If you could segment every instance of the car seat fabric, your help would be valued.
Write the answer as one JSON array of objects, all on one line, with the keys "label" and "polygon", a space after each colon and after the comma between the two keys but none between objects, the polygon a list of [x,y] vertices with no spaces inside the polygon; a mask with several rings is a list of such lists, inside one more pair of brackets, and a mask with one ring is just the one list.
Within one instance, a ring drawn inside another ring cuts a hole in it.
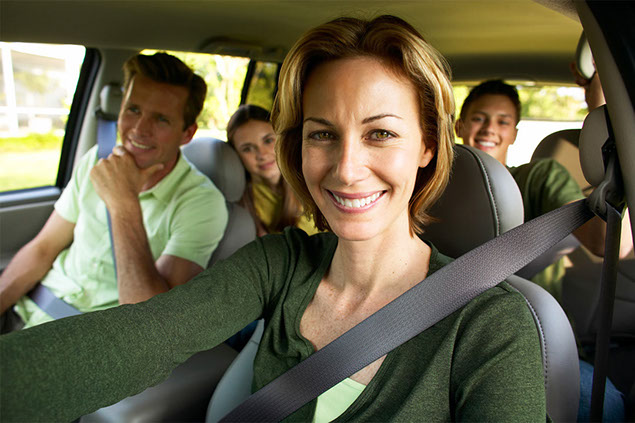
[{"label": "car seat fabric", "polygon": [[226,142],[214,138],[207,137],[196,139],[182,147],[182,151],[187,160],[191,162],[196,168],[210,178],[217,188],[222,192],[226,199],[228,211],[228,223],[223,237],[210,259],[209,266],[217,261],[228,257],[239,248],[256,238],[256,227],[253,219],[247,210],[238,203],[242,197],[246,186],[246,180],[244,168],[235,150]]},{"label": "car seat fabric", "polygon": [[251,393],[251,388],[253,377],[253,361],[257,352],[264,329],[264,320],[259,320],[255,330],[248,342],[229,367],[219,382],[211,398],[207,412],[206,422],[217,422],[221,419],[246,399]]},{"label": "car seat fabric", "polygon": [[[455,163],[448,187],[430,213],[439,220],[426,228],[423,238],[431,240],[443,254],[457,257],[492,238],[522,223],[523,219],[522,199],[514,180],[504,167],[488,155],[470,147],[457,145]],[[519,277],[512,277],[510,283],[524,295],[536,323],[542,350],[548,413],[554,421],[576,421],[579,392],[579,371],[577,350],[572,330],[566,317],[556,300],[540,287]],[[216,422],[249,396],[253,369],[253,361],[264,324],[260,323],[257,331],[219,383],[208,408],[207,422]]]}]

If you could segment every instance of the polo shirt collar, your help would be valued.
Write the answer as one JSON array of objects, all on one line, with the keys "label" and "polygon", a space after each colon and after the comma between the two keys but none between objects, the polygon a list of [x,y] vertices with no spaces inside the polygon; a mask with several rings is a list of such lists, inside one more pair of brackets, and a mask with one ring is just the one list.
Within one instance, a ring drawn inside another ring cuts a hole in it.
[{"label": "polo shirt collar", "polygon": [[175,166],[166,176],[150,189],[142,192],[140,196],[152,195],[161,200],[169,201],[177,187],[179,182],[183,176],[189,171],[190,167],[179,150],[179,157]]}]

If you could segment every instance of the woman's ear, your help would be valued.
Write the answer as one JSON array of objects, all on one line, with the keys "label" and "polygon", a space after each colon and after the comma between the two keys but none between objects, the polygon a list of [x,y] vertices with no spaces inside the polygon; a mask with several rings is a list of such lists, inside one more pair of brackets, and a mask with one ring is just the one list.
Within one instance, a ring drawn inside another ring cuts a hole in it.
[{"label": "woman's ear", "polygon": [[424,140],[422,140],[422,149],[420,154],[419,167],[424,169],[430,162],[434,157],[436,153],[436,145],[432,146],[428,146]]}]

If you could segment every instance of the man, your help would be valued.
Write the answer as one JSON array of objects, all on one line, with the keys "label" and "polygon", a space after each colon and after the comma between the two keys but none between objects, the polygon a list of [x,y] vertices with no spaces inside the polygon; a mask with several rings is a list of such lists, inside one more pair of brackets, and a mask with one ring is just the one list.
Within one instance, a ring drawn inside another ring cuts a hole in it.
[{"label": "man", "polygon": [[[516,89],[500,80],[491,80],[483,83],[471,90],[463,105],[455,126],[457,136],[463,139],[464,144],[477,148],[489,154],[505,166],[508,148],[514,143],[517,133],[517,125],[520,119],[521,104]],[[537,160],[520,166],[508,168],[518,185],[522,195],[526,221],[584,197],[578,185],[565,168],[554,160]],[[596,216],[573,233],[579,241],[595,255],[603,256],[606,225],[600,218]],[[564,261],[560,260],[531,279],[546,289],[557,299],[561,299],[561,282],[564,275]],[[623,233],[619,257],[625,257],[632,248],[632,239],[630,235],[630,221],[627,217],[623,223]]]},{"label": "man", "polygon": [[[223,195],[206,177],[195,170],[181,155],[180,147],[190,141],[197,129],[196,119],[202,109],[207,89],[204,80],[175,57],[162,52],[152,56],[136,55],[124,63],[124,95],[118,120],[121,145],[116,146],[108,158],[97,160],[97,146],[90,150],[79,162],[68,185],[55,205],[55,209],[39,234],[19,251],[0,277],[0,314],[15,304],[14,311],[27,328],[53,319],[26,295],[39,281],[56,296],[84,313],[127,303],[141,302],[186,282],[205,268],[211,254],[222,237],[227,221],[227,212]],[[116,268],[116,276],[106,218],[106,208],[111,216]],[[7,317],[16,318],[10,309]]]}]

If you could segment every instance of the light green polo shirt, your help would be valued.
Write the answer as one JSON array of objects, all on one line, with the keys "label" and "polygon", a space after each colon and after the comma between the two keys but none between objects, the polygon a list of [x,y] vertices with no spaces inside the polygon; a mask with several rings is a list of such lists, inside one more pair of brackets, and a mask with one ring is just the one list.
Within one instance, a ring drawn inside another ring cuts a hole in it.
[{"label": "light green polo shirt", "polygon": [[[88,175],[97,160],[97,147],[93,147],[79,162],[68,185],[54,206],[60,216],[75,224],[73,243],[59,254],[52,267],[42,281],[55,295],[83,312],[95,311],[118,305],[118,293],[108,228],[106,220],[106,206],[95,191]],[[139,195],[144,224],[153,258],[155,262],[161,255],[172,255],[192,261],[205,269],[212,253],[223,236],[228,217],[224,197],[208,178],[194,168],[181,154],[174,169],[153,187]],[[16,303],[15,310],[25,323],[25,328],[53,320],[29,298],[24,296]]]}]

